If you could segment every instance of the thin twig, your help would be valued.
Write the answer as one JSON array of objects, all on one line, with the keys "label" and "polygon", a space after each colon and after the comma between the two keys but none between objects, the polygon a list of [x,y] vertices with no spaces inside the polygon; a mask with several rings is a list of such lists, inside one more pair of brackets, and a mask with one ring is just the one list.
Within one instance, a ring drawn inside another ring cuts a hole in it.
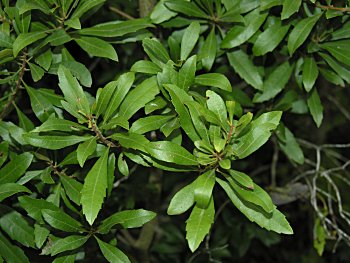
[{"label": "thin twig", "polygon": [[316,3],[316,6],[322,9],[327,10],[331,10],[343,12],[350,12],[350,8],[344,7],[336,7],[332,5],[323,5],[319,3]]},{"label": "thin twig", "polygon": [[115,7],[111,6],[109,6],[109,8],[112,12],[116,13],[125,18],[129,20],[131,20],[135,19],[134,17],[126,13]]},{"label": "thin twig", "polygon": [[91,121],[91,128],[94,133],[95,131],[96,136],[98,137],[101,142],[110,147],[117,147],[117,145],[111,141],[110,141],[105,137],[103,135],[98,128],[94,122],[95,121]]}]

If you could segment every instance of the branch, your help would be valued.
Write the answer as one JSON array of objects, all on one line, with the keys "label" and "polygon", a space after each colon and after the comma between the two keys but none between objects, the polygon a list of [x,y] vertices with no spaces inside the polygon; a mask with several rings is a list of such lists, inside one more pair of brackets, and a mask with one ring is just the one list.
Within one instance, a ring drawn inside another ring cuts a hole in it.
[{"label": "branch", "polygon": [[94,122],[94,121],[89,120],[91,121],[91,128],[93,132],[95,132],[96,135],[100,141],[110,147],[117,147],[117,145],[111,141],[110,141],[105,137],[103,135],[98,128]]},{"label": "branch", "polygon": [[7,115],[10,111],[12,105],[21,87],[21,85],[24,75],[27,63],[26,56],[28,55],[24,54],[22,57],[22,64],[19,70],[18,77],[15,88],[3,110],[0,114],[0,120],[3,120]]},{"label": "branch", "polygon": [[350,8],[344,7],[336,7],[332,5],[324,5],[317,3],[316,2],[316,6],[322,9],[327,10],[331,10],[343,12],[350,12]]},{"label": "branch", "polygon": [[111,6],[109,6],[109,9],[113,12],[129,20],[131,20],[135,19],[134,17],[126,13],[115,7]]}]

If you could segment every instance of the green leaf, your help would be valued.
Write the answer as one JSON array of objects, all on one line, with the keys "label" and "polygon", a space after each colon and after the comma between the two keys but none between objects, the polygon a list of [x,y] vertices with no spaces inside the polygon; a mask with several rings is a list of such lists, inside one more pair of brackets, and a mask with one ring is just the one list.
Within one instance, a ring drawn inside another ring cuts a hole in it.
[{"label": "green leaf", "polygon": [[157,130],[159,129],[171,119],[174,118],[174,115],[152,115],[154,116],[143,117],[145,118],[140,118],[136,121],[133,124],[130,129],[130,132],[138,133],[139,134],[143,134],[147,132]]},{"label": "green leaf", "polygon": [[202,139],[208,142],[209,142],[209,137],[207,127],[206,127],[204,122],[203,121],[204,119],[202,115],[203,115],[200,111],[200,104],[194,101],[188,101],[190,102],[186,102],[186,106],[188,107],[193,124],[196,130]]},{"label": "green leaf", "polygon": [[190,216],[186,222],[186,237],[190,249],[193,253],[197,249],[204,238],[209,232],[212,224],[214,221],[215,211],[213,198],[210,199],[209,205],[205,208],[200,208],[196,205],[193,209]]},{"label": "green leaf", "polygon": [[34,229],[35,243],[37,248],[41,248],[46,240],[50,233],[50,232],[47,228],[43,227],[38,224],[36,224],[34,225]]},{"label": "green leaf", "polygon": [[280,43],[284,38],[288,31],[290,27],[289,23],[286,25],[282,25],[282,23],[277,21],[276,23],[270,26],[262,33],[258,36],[255,42],[252,50],[254,55],[256,56],[260,56],[264,55],[269,52],[273,51]]},{"label": "green leaf", "polygon": [[34,125],[32,121],[18,108],[16,104],[14,104],[17,114],[19,121],[19,126],[25,130],[26,131],[30,131],[34,129]]},{"label": "green leaf", "polygon": [[0,234],[0,254],[6,261],[7,262],[14,262],[28,263],[30,262],[26,255],[24,253],[22,249],[18,246],[12,245],[1,232]]},{"label": "green leaf", "polygon": [[313,87],[317,79],[318,75],[318,68],[316,63],[313,57],[308,57],[304,59],[303,70],[302,78],[304,87],[307,92],[309,92]]},{"label": "green leaf", "polygon": [[158,160],[162,160],[161,161],[173,163],[181,165],[197,165],[198,163],[195,157],[184,148],[177,144],[169,141],[160,141],[156,142],[150,142],[147,146],[146,150],[150,155]]},{"label": "green leaf", "polygon": [[117,53],[111,44],[101,39],[93,37],[83,37],[83,36],[78,39],[75,39],[76,43],[91,56],[102,57],[111,59],[115,61],[118,61],[118,57]]},{"label": "green leaf", "polygon": [[33,130],[32,129],[32,133],[40,132],[55,131],[65,131],[70,132],[80,130],[87,130],[87,128],[83,126],[71,121],[50,116],[48,120],[45,121],[42,125],[37,127]]},{"label": "green leaf", "polygon": [[289,35],[287,45],[290,56],[292,56],[296,50],[298,48],[303,44],[311,32],[312,29],[321,16],[323,14],[319,14],[311,17],[305,18],[299,21],[293,29]]},{"label": "green leaf", "polygon": [[125,159],[124,160],[124,155],[122,152],[118,157],[118,169],[123,176],[128,176],[129,174],[129,170],[128,165]]},{"label": "green leaf", "polygon": [[12,38],[8,35],[3,32],[0,32],[0,47],[7,48],[12,48],[13,42]]},{"label": "green leaf", "polygon": [[210,32],[207,38],[204,43],[200,52],[200,56],[202,60],[202,64],[204,68],[208,71],[211,69],[214,63],[216,57],[217,47],[217,41],[215,33],[215,29],[213,28]]},{"label": "green leaf", "polygon": [[310,112],[318,128],[322,124],[323,116],[323,107],[319,96],[316,88],[314,88],[310,93],[309,98],[308,96],[307,102]]},{"label": "green leaf", "polygon": [[302,1],[300,0],[283,0],[283,7],[281,15],[281,19],[283,20],[287,19],[295,13],[298,12]]},{"label": "green leaf", "polygon": [[262,90],[263,84],[263,82],[258,70],[253,63],[249,56],[241,50],[236,50],[238,51],[228,52],[227,55],[230,64],[238,75],[257,90]]},{"label": "green leaf", "polygon": [[54,261],[51,263],[74,263],[76,258],[77,254],[73,254],[75,255],[70,255],[66,256],[56,257]]},{"label": "green leaf", "polygon": [[47,37],[43,43],[40,45],[45,45],[46,43],[50,43],[51,46],[59,46],[63,45],[68,42],[72,40],[71,36],[67,34],[67,32],[63,29],[59,29],[55,31],[51,34],[51,35]]},{"label": "green leaf", "polygon": [[340,64],[331,58],[332,57],[322,52],[318,53],[328,64],[338,75],[348,83],[350,83],[350,70]]},{"label": "green leaf", "polygon": [[195,187],[195,183],[194,182],[184,187],[175,194],[172,198],[168,207],[167,211],[168,215],[177,215],[181,214],[185,212],[195,203],[194,194]]},{"label": "green leaf", "polygon": [[75,107],[84,114],[86,115],[90,114],[90,106],[86,96],[83,91],[82,87],[79,84],[77,80],[73,77],[71,73],[68,69],[61,65],[60,64],[58,71],[59,82],[59,86],[63,92],[64,96],[68,103]]},{"label": "green leaf", "polygon": [[27,188],[24,186],[20,185],[16,183],[6,183],[0,185],[0,202],[1,202],[6,198],[11,196],[17,193],[25,192],[27,193],[31,193],[31,191]]},{"label": "green leaf", "polygon": [[227,177],[227,180],[232,188],[238,195],[239,197],[245,201],[252,203],[262,208],[265,212],[270,213],[272,213],[275,208],[276,208],[267,192],[257,185],[253,183],[253,189],[242,188],[232,177]]},{"label": "green leaf", "polygon": [[102,253],[109,263],[126,263],[130,262],[130,261],[126,255],[120,250],[116,247],[102,241],[95,236],[95,237],[102,252]]},{"label": "green leaf", "polygon": [[56,211],[44,209],[43,211],[42,209],[42,215],[44,219],[48,224],[57,229],[67,232],[79,232],[83,229],[81,223],[74,219],[70,216],[62,211]]},{"label": "green leaf", "polygon": [[130,33],[133,33],[141,29],[143,29],[149,27],[154,27],[154,25],[146,18],[139,18],[141,19],[136,19],[125,21],[116,21],[99,24],[94,26],[90,28],[85,28],[77,32],[82,35],[87,35],[101,37],[118,37],[123,36]]},{"label": "green leaf", "polygon": [[291,76],[293,70],[293,66],[290,65],[288,61],[287,61],[282,64],[276,67],[267,78],[264,82],[262,90],[262,93],[257,93],[254,97],[253,101],[259,103],[269,100],[273,98],[282,91],[288,82]]},{"label": "green leaf", "polygon": [[107,181],[107,168],[108,154],[109,150],[107,149],[104,153],[98,160],[91,169],[85,178],[83,188],[81,192],[81,203],[83,208],[83,212],[89,224],[92,225],[96,218],[98,213],[102,206],[105,195],[106,197]]},{"label": "green leaf", "polygon": [[138,110],[145,106],[148,102],[152,101],[159,92],[157,81],[155,77],[152,77],[145,80],[135,88],[129,92],[125,99],[120,106],[119,112],[119,116],[125,117],[127,119],[131,118]]},{"label": "green leaf", "polygon": [[333,55],[336,59],[342,63],[346,64],[346,65],[350,66],[350,54],[349,50],[350,40],[341,40],[337,41],[327,42],[320,45],[321,47],[322,48],[326,50]]},{"label": "green leaf", "polygon": [[92,80],[91,75],[89,71],[84,64],[74,61],[63,61],[63,62],[59,64],[61,65],[68,69],[73,75],[73,76],[77,78],[81,84],[82,85],[87,87],[91,87],[92,83]]},{"label": "green leaf", "polygon": [[150,61],[144,60],[140,60],[134,63],[130,70],[133,72],[143,73],[148,74],[154,75],[161,71],[161,68],[156,64]]},{"label": "green leaf", "polygon": [[124,228],[137,228],[142,226],[153,219],[156,215],[154,212],[142,209],[138,209],[134,210],[126,210],[115,213],[104,220],[102,222],[98,229],[100,233],[104,234],[109,232],[111,228],[112,228],[116,225],[119,225]]},{"label": "green leaf", "polygon": [[247,131],[243,135],[238,137],[233,145],[233,150],[237,156],[241,159],[246,157],[252,153],[260,148],[268,140],[271,135],[271,131],[275,129],[278,126],[282,113],[281,111],[274,111],[265,113],[260,116],[256,120],[252,121]]},{"label": "green leaf", "polygon": [[209,204],[210,201],[212,197],[212,193],[215,183],[215,170],[210,170],[202,174],[196,179],[195,184],[194,194],[194,198],[196,202],[196,207],[205,209]]},{"label": "green leaf", "polygon": [[15,211],[11,211],[7,213],[6,213],[0,217],[0,226],[4,232],[6,232],[9,237],[13,240],[17,241],[23,245],[27,247],[32,247],[33,249],[35,245],[34,238],[34,230],[24,218],[21,214]]},{"label": "green leaf", "polygon": [[244,18],[245,22],[245,26],[244,27],[240,26],[233,27],[227,34],[223,39],[221,45],[222,48],[233,48],[238,46],[242,44],[248,40],[255,34],[266,19],[268,15],[267,13],[260,13],[260,11],[258,8],[247,14]]},{"label": "green leaf", "polygon": [[31,75],[34,81],[35,82],[39,81],[44,75],[44,71],[41,67],[29,62],[28,63],[31,73]]},{"label": "green leaf", "polygon": [[100,5],[106,1],[104,0],[86,0],[82,1],[79,1],[79,4],[72,15],[71,18],[80,18],[87,12],[93,8],[99,5]]},{"label": "green leaf", "polygon": [[77,159],[79,163],[80,166],[83,167],[85,162],[89,156],[93,154],[95,151],[97,144],[97,138],[95,137],[91,137],[90,139],[80,144],[79,145],[77,149]]},{"label": "green leaf", "polygon": [[190,86],[194,83],[195,77],[197,56],[195,55],[187,59],[187,60],[184,64],[179,71],[178,78],[178,84],[179,88],[184,89],[182,90],[188,91]]},{"label": "green leaf", "polygon": [[253,190],[254,188],[254,184],[252,179],[246,174],[245,173],[234,170],[230,170],[229,173],[232,178],[242,186]]},{"label": "green leaf", "polygon": [[110,136],[109,137],[117,141],[122,147],[130,149],[139,150],[145,152],[146,147],[148,147],[148,143],[149,141],[142,135],[130,132],[128,133],[116,133]]},{"label": "green leaf", "polygon": [[144,50],[152,61],[153,62],[158,66],[161,68],[170,60],[171,60],[169,55],[167,51],[161,43],[156,39],[153,39],[147,38],[142,41],[142,45],[144,49]]},{"label": "green leaf", "polygon": [[233,203],[250,221],[255,222],[261,227],[265,228],[268,230],[273,231],[278,233],[289,234],[293,234],[293,231],[285,217],[279,210],[275,209],[273,211],[271,214],[265,214],[263,210],[253,204],[240,199],[233,190],[228,183],[218,178],[215,179],[224,190]]},{"label": "green leaf", "polygon": [[60,178],[66,193],[71,200],[78,205],[80,205],[81,193],[83,186],[81,183],[74,179],[65,175],[61,175]]},{"label": "green leaf", "polygon": [[348,22],[344,24],[341,28],[333,32],[332,33],[332,40],[336,40],[350,38],[350,23],[348,20]]},{"label": "green leaf", "polygon": [[152,13],[151,13],[150,17],[153,23],[158,24],[159,24],[166,21],[175,16],[177,15],[175,14],[177,13],[173,12],[167,8],[166,8],[164,0],[162,0],[158,2],[153,9]]},{"label": "green leaf", "polygon": [[51,251],[51,255],[53,256],[63,252],[76,249],[82,246],[89,238],[89,236],[73,235],[69,236],[64,238],[58,239],[52,243]]},{"label": "green leaf", "polygon": [[31,107],[34,113],[38,119],[42,122],[46,121],[54,111],[53,105],[50,102],[50,101],[37,90],[26,85],[25,86],[25,87],[30,99]]},{"label": "green leaf", "polygon": [[220,121],[223,125],[227,124],[227,112],[225,103],[221,97],[217,94],[214,92],[210,90],[207,90],[206,93],[206,97],[208,98],[206,102],[209,110],[213,112],[219,119]]},{"label": "green leaf", "polygon": [[14,57],[17,57],[18,53],[23,49],[33,43],[45,37],[47,34],[41,31],[37,31],[39,32],[22,33],[18,35],[13,44],[13,53]]},{"label": "green leaf", "polygon": [[[105,87],[101,93],[97,101],[97,105],[99,106],[98,111],[100,113],[104,116],[104,123],[106,123],[120,105],[123,100],[128,93],[135,79],[134,73],[130,72],[123,74],[118,78],[117,82],[112,82]],[[117,88],[114,87],[117,83]],[[106,109],[105,111],[102,109]],[[101,95],[101,100],[100,98]]]},{"label": "green leaf", "polygon": [[200,9],[197,5],[192,2],[190,2],[179,0],[166,0],[165,2],[165,6],[171,10],[177,12],[184,14],[190,17],[208,18],[208,15]]},{"label": "green leaf", "polygon": [[181,45],[180,59],[182,60],[186,60],[195,46],[199,38],[200,30],[200,26],[199,22],[194,21],[196,22],[191,22],[191,23],[186,29],[184,33],[182,38]]},{"label": "green leaf", "polygon": [[277,135],[279,139],[279,146],[283,152],[287,155],[288,158],[294,161],[299,164],[303,164],[304,162],[304,156],[303,152],[295,138],[292,132],[286,127],[282,125],[280,125],[278,130]]},{"label": "green leaf", "polygon": [[17,155],[9,162],[4,166],[0,169],[0,185],[2,184],[9,183],[13,183],[17,181],[25,172],[30,165],[33,159],[33,155],[28,152],[26,152],[19,155]]},{"label": "green leaf", "polygon": [[29,144],[36,147],[53,150],[61,149],[70,146],[87,140],[91,138],[90,136],[88,137],[72,135],[64,136],[52,136],[48,135],[42,136],[37,133],[28,133],[23,135],[24,140]]},{"label": "green leaf", "polygon": [[43,53],[36,58],[35,57],[35,62],[40,66],[47,71],[50,67],[52,62],[52,54],[51,49],[49,49]]},{"label": "green leaf", "polygon": [[232,90],[232,88],[230,82],[225,75],[218,73],[207,73],[195,77],[195,83],[201,85],[206,86],[215,87],[231,92]]}]

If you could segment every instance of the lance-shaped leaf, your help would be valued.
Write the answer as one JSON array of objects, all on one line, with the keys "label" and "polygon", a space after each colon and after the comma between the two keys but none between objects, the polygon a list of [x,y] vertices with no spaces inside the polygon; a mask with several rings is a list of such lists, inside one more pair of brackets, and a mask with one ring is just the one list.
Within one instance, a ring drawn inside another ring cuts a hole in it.
[{"label": "lance-shaped leaf", "polygon": [[2,215],[3,214],[0,218],[0,226],[3,231],[13,240],[15,240],[27,247],[32,247],[33,249],[35,245],[34,238],[34,231],[33,227],[29,225],[29,224],[21,214],[13,210],[14,211],[5,212],[1,211]]},{"label": "lance-shaped leaf", "polygon": [[168,215],[178,215],[183,213],[187,211],[195,202],[194,195],[195,188],[195,184],[193,181],[192,183],[184,187],[180,190],[172,197],[171,201],[167,210]]},{"label": "lance-shaped leaf", "polygon": [[0,255],[8,262],[15,262],[28,263],[30,262],[26,255],[25,255],[23,250],[18,246],[12,245],[1,232],[0,235]]},{"label": "lance-shaped leaf", "polygon": [[158,40],[154,39],[148,39],[143,39],[142,43],[144,50],[152,61],[153,62],[161,68],[170,60],[171,60],[169,55],[167,51],[164,47]]},{"label": "lance-shaped leaf", "polygon": [[114,225],[119,225],[124,228],[135,228],[143,226],[146,223],[152,220],[156,215],[154,212],[142,209],[137,209],[135,210],[125,210],[114,214],[105,219],[98,228],[100,233],[108,233],[112,227],[116,226]]},{"label": "lance-shaped leaf", "polygon": [[286,127],[282,124],[280,124],[276,133],[279,139],[279,146],[282,150],[287,156],[290,159],[294,161],[299,164],[303,164],[304,162],[304,155],[302,150],[292,132]]},{"label": "lance-shaped leaf", "polygon": [[91,137],[90,139],[80,144],[79,145],[77,149],[77,159],[79,163],[80,166],[83,167],[85,162],[88,157],[94,153],[97,145],[96,140],[97,142],[97,138],[95,137]]},{"label": "lance-shaped leaf", "polygon": [[20,51],[24,48],[37,41],[43,38],[47,35],[46,33],[41,31],[36,31],[38,32],[22,33],[15,39],[15,40],[13,44],[13,53],[14,57],[16,57]]},{"label": "lance-shaped leaf", "polygon": [[130,132],[128,133],[115,133],[109,137],[117,141],[122,147],[131,149],[138,150],[145,152],[147,152],[146,150],[149,141],[142,135]]},{"label": "lance-shaped leaf", "polygon": [[108,154],[109,150],[107,149],[103,155],[99,158],[95,164],[91,169],[87,175],[84,181],[84,185],[81,194],[81,203],[83,208],[83,212],[89,224],[92,225],[96,218],[98,213],[102,206],[105,195],[106,197],[107,183],[107,168]]},{"label": "lance-shaped leaf", "polygon": [[38,90],[25,85],[26,90],[30,98],[31,106],[32,109],[37,118],[42,122],[44,122],[49,118],[50,114],[54,113],[54,109],[53,106],[49,100],[42,94]]},{"label": "lance-shaped leaf", "polygon": [[173,142],[167,141],[160,141],[156,142],[151,142],[148,144],[146,149],[149,154],[154,158],[161,161],[178,164],[181,165],[197,165],[198,163],[195,157],[184,148],[177,144]]},{"label": "lance-shaped leaf", "polygon": [[95,237],[102,252],[102,253],[109,263],[130,263],[130,261],[126,255],[120,250],[116,247],[104,242],[96,237]]},{"label": "lance-shaped leaf", "polygon": [[229,173],[232,178],[242,186],[245,187],[249,189],[254,189],[254,184],[252,179],[247,175],[245,173],[234,170],[230,170]]},{"label": "lance-shaped leaf", "polygon": [[51,251],[51,255],[53,256],[63,252],[76,249],[82,246],[89,238],[89,236],[73,235],[60,239],[58,239],[52,243]]},{"label": "lance-shaped leaf", "polygon": [[260,226],[267,229],[278,233],[289,234],[293,234],[293,231],[285,217],[279,210],[275,209],[273,211],[271,214],[267,214],[261,209],[257,206],[253,204],[240,199],[234,191],[230,186],[230,184],[218,178],[216,180],[225,191],[232,202],[250,221],[255,222]]},{"label": "lance-shaped leaf", "polygon": [[218,118],[223,126],[224,125],[227,123],[227,112],[225,103],[221,97],[216,93],[210,90],[207,90],[206,95],[208,99],[207,99],[206,103],[208,107],[208,109],[214,113]]},{"label": "lance-shaped leaf", "polygon": [[350,54],[349,49],[350,42],[347,38],[347,40],[343,40],[328,42],[325,43],[320,45],[321,47],[329,52],[339,61],[349,66],[350,66],[350,57],[349,59]]},{"label": "lance-shaped leaf", "polygon": [[99,57],[107,58],[111,59],[115,61],[118,61],[118,57],[117,53],[111,44],[101,39],[93,37],[81,37],[77,39],[75,39],[75,40],[79,46],[89,54],[89,55]]},{"label": "lance-shaped leaf", "polygon": [[199,22],[191,22],[191,23],[186,29],[183,35],[181,43],[180,59],[182,60],[186,60],[195,46],[198,40],[200,32],[200,26]]},{"label": "lance-shaped leaf", "polygon": [[81,17],[87,12],[93,8],[105,2],[105,0],[84,0],[86,1],[79,2],[79,3],[71,17],[72,18],[79,18]]},{"label": "lance-shaped leaf", "polygon": [[283,0],[283,10],[282,8],[281,18],[282,20],[287,19],[295,13],[298,12],[302,1],[300,0]]},{"label": "lance-shaped leaf", "polygon": [[60,178],[66,193],[71,200],[78,205],[80,205],[81,193],[82,188],[83,186],[80,182],[75,179],[65,175],[61,175]]},{"label": "lance-shaped leaf", "polygon": [[212,193],[215,183],[215,170],[209,170],[198,177],[195,182],[194,197],[194,198],[196,202],[196,207],[202,208],[206,208],[208,205],[212,197]]},{"label": "lance-shaped leaf", "polygon": [[318,75],[318,68],[316,63],[313,57],[308,57],[304,59],[304,61],[302,73],[302,79],[305,90],[308,92],[311,90],[315,83],[317,79]]},{"label": "lance-shaped leaf", "polygon": [[22,176],[30,165],[32,161],[33,157],[33,155],[28,152],[27,153],[23,153],[14,157],[14,158],[3,167],[0,170],[0,184],[11,183],[15,183],[18,178]]},{"label": "lance-shaped leaf", "polygon": [[43,227],[38,224],[35,224],[34,227],[35,245],[36,243],[37,248],[41,248],[46,240],[50,233],[50,232],[47,228]]},{"label": "lance-shaped leaf", "polygon": [[61,211],[56,211],[44,209],[43,211],[42,209],[42,214],[44,219],[48,224],[57,229],[68,232],[80,232],[82,229],[82,224],[67,214],[60,210]]},{"label": "lance-shaped leaf", "polygon": [[322,57],[335,72],[343,79],[349,84],[350,84],[350,70],[333,59],[328,55],[324,53],[319,52],[318,54]]},{"label": "lance-shaped leaf", "polygon": [[204,68],[208,71],[211,69],[216,57],[217,47],[217,41],[215,33],[215,29],[213,28],[209,34],[207,38],[204,43],[200,52],[200,56],[202,60],[202,64]]},{"label": "lance-shaped leaf", "polygon": [[196,205],[193,209],[190,216],[186,222],[186,237],[190,249],[193,253],[197,249],[204,238],[209,232],[212,224],[214,221],[215,211],[213,198],[210,199],[209,205],[205,208],[200,208]]},{"label": "lance-shaped leaf", "polygon": [[31,193],[31,191],[27,188],[24,186],[20,185],[16,183],[6,183],[0,185],[0,202],[4,200],[4,199],[13,195],[17,193],[25,192],[27,193]]},{"label": "lance-shaped leaf", "polygon": [[318,93],[316,88],[314,88],[310,93],[308,98],[307,101],[308,106],[313,119],[317,126],[318,128],[322,124],[323,116],[323,107]]},{"label": "lance-shaped leaf", "polygon": [[197,59],[196,54],[188,59],[187,60],[184,64],[179,71],[178,78],[178,84],[179,88],[184,89],[182,90],[188,91],[190,86],[193,84],[195,79],[196,65],[196,63]]},{"label": "lance-shaped leaf", "polygon": [[87,130],[87,128],[86,127],[74,122],[67,120],[54,117],[51,117],[40,126],[35,128],[32,132],[36,132],[57,131],[65,131],[70,132],[78,130]]},{"label": "lance-shaped leaf", "polygon": [[145,118],[140,118],[136,121],[133,124],[130,129],[130,132],[138,133],[139,134],[143,134],[147,132],[157,130],[159,129],[171,119],[174,118],[174,115],[152,115],[154,116],[143,117]]},{"label": "lance-shaped leaf", "polygon": [[203,74],[196,77],[195,79],[195,83],[201,85],[206,86],[215,87],[231,92],[232,90],[231,84],[225,75],[218,73],[206,73],[208,74]]},{"label": "lance-shaped leaf", "polygon": [[190,2],[178,0],[166,0],[165,2],[165,6],[171,10],[177,12],[184,14],[191,17],[206,18],[208,18],[208,15],[199,8],[194,2]]},{"label": "lance-shaped leaf", "polygon": [[28,133],[23,135],[24,140],[29,144],[36,147],[53,150],[61,149],[87,140],[91,138],[89,135],[89,137],[73,135],[63,136],[58,136],[44,135],[42,136],[37,133]]}]

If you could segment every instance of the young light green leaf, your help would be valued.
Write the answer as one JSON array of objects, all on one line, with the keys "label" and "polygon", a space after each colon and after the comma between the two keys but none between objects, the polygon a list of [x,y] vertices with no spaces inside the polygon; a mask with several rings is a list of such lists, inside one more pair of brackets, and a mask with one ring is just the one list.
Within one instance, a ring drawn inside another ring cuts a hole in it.
[{"label": "young light green leaf", "polygon": [[313,57],[308,57],[304,59],[303,70],[302,78],[304,87],[307,92],[309,92],[313,87],[317,79],[318,75],[318,68],[316,63]]},{"label": "young light green leaf", "polygon": [[224,190],[233,203],[250,221],[255,222],[261,227],[265,228],[268,230],[273,231],[278,233],[289,234],[293,234],[293,231],[285,217],[279,210],[275,209],[273,210],[272,214],[268,215],[261,210],[255,205],[245,201],[239,198],[229,184],[221,179],[217,178],[216,180]]},{"label": "young light green leaf", "polygon": [[211,69],[216,57],[217,47],[217,41],[215,33],[215,29],[213,28],[210,32],[207,38],[204,43],[200,52],[200,56],[202,60],[202,64],[204,68],[208,71]]},{"label": "young light green leaf", "polygon": [[199,38],[200,30],[200,26],[199,22],[198,22],[194,21],[196,22],[191,22],[191,23],[187,28],[184,33],[182,38],[181,45],[180,59],[182,60],[186,60],[195,46]]},{"label": "young light green leaf", "polygon": [[302,0],[283,0],[283,6],[281,15],[281,19],[283,20],[287,19],[295,13],[298,12],[301,4]]},{"label": "young light green leaf", "polygon": [[89,238],[89,236],[73,235],[67,237],[58,239],[57,240],[53,242],[51,249],[51,255],[53,256],[63,252],[76,249],[82,246]]},{"label": "young light green leaf", "polygon": [[25,192],[27,193],[31,193],[31,191],[27,188],[24,186],[20,185],[16,183],[6,183],[0,185],[0,202],[1,202],[6,198],[11,196],[17,193]]},{"label": "young light green leaf", "polygon": [[234,170],[230,170],[229,172],[230,176],[242,186],[253,190],[254,188],[254,184],[252,179],[246,174],[245,173]]},{"label": "young light green leaf", "polygon": [[307,101],[308,106],[311,114],[318,128],[322,124],[323,116],[323,107],[319,96],[316,88],[314,88],[310,93],[308,98]]},{"label": "young light green leaf", "polygon": [[23,251],[19,246],[12,245],[0,231],[0,254],[6,261],[7,262],[16,262],[27,263],[31,262],[29,260]]},{"label": "young light green leaf", "polygon": [[0,169],[0,185],[2,184],[9,183],[13,183],[17,181],[25,172],[30,165],[33,159],[33,155],[28,152],[26,152],[19,155],[17,155],[9,162],[4,166]]},{"label": "young light green leaf", "polygon": [[194,83],[195,78],[196,66],[197,56],[195,55],[187,59],[187,60],[184,64],[179,71],[178,76],[178,84],[179,88],[184,89],[182,90],[188,91],[190,86]]},{"label": "young light green leaf", "polygon": [[152,115],[154,116],[143,117],[145,118],[140,118],[136,121],[133,124],[130,129],[130,132],[138,133],[139,134],[143,134],[147,132],[157,130],[159,129],[171,119],[174,118],[174,115]]},{"label": "young light green leaf", "polygon": [[0,226],[3,231],[13,240],[17,241],[23,245],[27,247],[32,247],[33,249],[35,245],[34,238],[34,230],[25,219],[21,214],[13,210],[7,213],[6,213],[0,217]]},{"label": "young light green leaf", "polygon": [[282,64],[276,67],[267,78],[264,82],[263,86],[262,93],[257,93],[254,97],[253,101],[259,103],[269,100],[273,98],[283,90],[285,86],[288,82],[291,76],[293,70],[293,66],[290,65],[288,61],[287,61]]},{"label": "young light green leaf", "polygon": [[227,114],[225,102],[223,100],[219,95],[214,92],[210,90],[207,90],[206,95],[207,99],[208,98],[206,102],[207,105],[209,110],[213,112],[219,119],[222,124],[225,125],[227,122]]},{"label": "young light green leaf", "polygon": [[119,225],[123,227],[124,228],[137,228],[142,226],[153,219],[156,215],[154,212],[142,209],[137,209],[135,210],[126,210],[119,212],[116,213],[110,216],[104,220],[102,222],[98,229],[100,233],[104,234],[109,232],[111,228],[115,226],[115,225]]},{"label": "young light green leaf", "polygon": [[209,232],[212,224],[214,221],[215,211],[213,198],[210,199],[209,205],[205,208],[200,208],[196,205],[193,209],[190,216],[186,222],[186,237],[190,249],[193,253],[197,249],[204,238]]},{"label": "young light green leaf", "polygon": [[109,263],[130,263],[130,261],[126,255],[120,250],[116,247],[102,241],[95,236],[95,237],[102,252],[102,253]]},{"label": "young light green leaf", "polygon": [[81,193],[83,186],[80,182],[72,178],[65,175],[61,175],[60,178],[66,193],[71,200],[78,205],[80,205]]},{"label": "young light green leaf", "polygon": [[157,81],[155,77],[152,77],[145,80],[140,84],[136,88],[129,92],[125,99],[120,106],[119,115],[128,119],[140,109],[145,106],[148,102],[152,101],[159,92]]},{"label": "young light green leaf", "polygon": [[80,144],[79,145],[77,149],[77,159],[79,163],[80,166],[83,167],[86,160],[91,154],[93,154],[96,148],[97,144],[97,138],[95,137],[91,137],[90,139]]},{"label": "young light green leaf", "polygon": [[195,187],[195,183],[194,182],[179,190],[172,198],[168,207],[167,211],[168,215],[177,215],[181,214],[185,212],[195,203],[194,194]]},{"label": "young light green leaf", "polygon": [[252,61],[246,53],[241,50],[236,50],[238,51],[228,52],[227,55],[230,64],[238,75],[257,90],[262,90],[263,84],[262,78],[261,77]]},{"label": "young light green leaf", "polygon": [[197,165],[198,163],[195,157],[184,148],[177,144],[169,141],[160,141],[156,142],[150,142],[147,146],[146,150],[152,157],[165,162],[174,163],[180,165]]},{"label": "young light green leaf", "polygon": [[89,135],[89,137],[73,135],[63,136],[54,136],[48,135],[42,136],[37,133],[28,133],[23,135],[24,140],[29,144],[36,147],[53,150],[61,149],[75,144],[85,141],[91,138]]},{"label": "young light green leaf", "polygon": [[311,32],[312,29],[321,16],[323,14],[319,14],[311,17],[305,18],[299,21],[293,29],[289,35],[287,45],[290,56],[292,56],[296,50],[298,48],[303,44]]},{"label": "young light green leaf", "polygon": [[57,229],[67,232],[78,232],[82,231],[82,224],[67,214],[60,210],[61,211],[56,211],[44,209],[43,211],[42,209],[42,215],[44,219],[48,224]]},{"label": "young light green leaf", "polygon": [[258,36],[255,42],[252,50],[254,55],[256,56],[260,56],[264,55],[269,52],[273,51],[279,44],[283,39],[287,33],[290,27],[289,23],[288,25],[282,25],[282,23],[277,21],[277,22],[269,27],[262,33]]},{"label": "young light green leaf", "polygon": [[89,224],[92,225],[96,218],[102,206],[105,195],[106,197],[107,183],[107,165],[109,149],[107,149],[101,157],[97,161],[91,169],[87,175],[84,181],[84,185],[81,192],[81,199],[80,204],[81,202],[83,208],[83,212]]},{"label": "young light green leaf", "polygon": [[196,203],[196,207],[204,209],[207,208],[212,197],[212,193],[215,183],[215,170],[209,170],[198,177],[195,182],[194,197]]},{"label": "young light green leaf", "polygon": [[14,57],[17,57],[18,53],[24,48],[37,41],[43,38],[47,35],[45,32],[39,31],[38,32],[22,33],[18,35],[13,44],[13,53]]},{"label": "young light green leaf", "polygon": [[242,44],[252,37],[257,31],[264,22],[266,19],[268,15],[267,13],[260,13],[260,11],[258,7],[257,9],[256,9],[252,11],[244,17],[245,22],[245,26],[243,28],[242,26],[238,27],[237,26],[232,28],[223,39],[221,45],[222,48],[233,48],[238,46]]},{"label": "young light green leaf", "polygon": [[81,38],[75,39],[76,43],[84,50],[90,55],[93,56],[107,58],[114,60],[114,61],[118,61],[118,57],[117,53],[111,44],[101,39],[93,37],[86,37],[82,36]]},{"label": "young light green leaf", "polygon": [[34,229],[35,243],[37,248],[41,248],[46,240],[50,233],[50,232],[47,228],[43,227],[38,224],[36,224],[34,225]]},{"label": "young light green leaf", "polygon": [[195,81],[195,83],[201,85],[206,86],[215,87],[231,92],[232,90],[232,88],[230,82],[225,75],[218,73],[208,73],[204,74],[196,76]]}]

